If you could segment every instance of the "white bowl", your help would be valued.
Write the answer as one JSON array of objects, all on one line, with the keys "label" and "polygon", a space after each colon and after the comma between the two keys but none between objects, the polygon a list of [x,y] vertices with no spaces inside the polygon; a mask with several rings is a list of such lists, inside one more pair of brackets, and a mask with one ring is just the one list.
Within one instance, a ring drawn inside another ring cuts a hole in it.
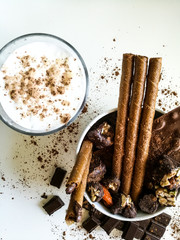
[{"label": "white bowl", "polygon": [[[85,197],[90,204],[94,206],[94,207],[105,215],[109,216],[109,217],[123,221],[140,221],[152,218],[164,212],[167,207],[159,207],[155,214],[148,214],[138,210],[137,216],[134,218],[126,218],[120,215],[114,214],[111,213],[109,209],[105,207],[102,203],[94,202],[92,202],[87,192],[85,192]],[[109,114],[117,111],[117,109],[113,109],[101,114],[91,121],[85,129],[80,138],[79,141],[76,152],[76,156],[78,154],[83,141],[86,135],[93,125],[97,123],[97,121]],[[163,113],[162,111],[158,110],[156,110],[156,113],[160,115],[164,114]],[[178,197],[179,198],[180,194]],[[103,123],[103,120],[102,121]]]}]

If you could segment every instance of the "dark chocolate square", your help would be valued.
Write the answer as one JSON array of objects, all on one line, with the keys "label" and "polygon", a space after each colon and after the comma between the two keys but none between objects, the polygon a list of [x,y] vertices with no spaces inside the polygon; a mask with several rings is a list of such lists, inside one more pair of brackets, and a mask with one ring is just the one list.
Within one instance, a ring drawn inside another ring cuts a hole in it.
[{"label": "dark chocolate square", "polygon": [[58,210],[63,206],[64,206],[64,202],[61,200],[59,196],[53,196],[43,207],[48,214],[50,215],[54,213],[54,212]]},{"label": "dark chocolate square", "polygon": [[149,228],[148,226],[148,231],[152,233],[157,236],[162,237],[166,229],[166,227],[159,223],[153,220],[152,219]]},{"label": "dark chocolate square", "polygon": [[115,228],[121,231],[123,229],[124,223],[125,222],[119,221],[116,227]]},{"label": "dark chocolate square", "polygon": [[138,221],[139,225],[139,227],[140,227],[144,230],[146,230],[151,220],[152,219],[146,219],[148,220]]},{"label": "dark chocolate square", "polygon": [[159,240],[161,237],[156,236],[153,234],[147,231],[146,230],[145,236],[144,234],[143,240]]},{"label": "dark chocolate square", "polygon": [[126,240],[133,240],[135,237],[137,231],[139,227],[139,223],[137,222],[129,222],[125,228],[124,227],[124,231],[122,235],[122,238]]},{"label": "dark chocolate square", "polygon": [[88,233],[91,233],[96,227],[100,225],[101,221],[100,223],[100,220],[94,217],[89,217],[89,218],[85,220],[82,224],[83,228],[85,228]]},{"label": "dark chocolate square", "polygon": [[169,226],[168,225],[171,219],[171,216],[165,213],[163,213],[159,215],[154,218],[154,220],[160,223],[165,226]]},{"label": "dark chocolate square", "polygon": [[118,226],[119,220],[112,218],[109,217],[109,218],[105,220],[101,226],[106,232],[108,234],[108,236],[115,227],[116,229],[117,224]]},{"label": "dark chocolate square", "polygon": [[134,237],[137,239],[141,240],[144,234],[144,229],[143,229],[139,227],[136,232]]},{"label": "dark chocolate square", "polygon": [[63,181],[67,171],[62,169],[60,167],[56,168],[56,169],[52,178],[50,184],[58,188],[60,188],[61,185]]}]

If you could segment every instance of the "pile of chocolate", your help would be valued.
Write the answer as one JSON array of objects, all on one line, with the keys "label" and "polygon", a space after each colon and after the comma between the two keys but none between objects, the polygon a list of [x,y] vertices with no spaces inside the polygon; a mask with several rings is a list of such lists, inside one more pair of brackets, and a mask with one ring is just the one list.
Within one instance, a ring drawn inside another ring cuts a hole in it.
[{"label": "pile of chocolate", "polygon": [[91,128],[86,137],[93,143],[93,152],[87,180],[87,190],[92,202],[101,202],[108,208],[111,213],[123,215],[124,217],[131,218],[135,218],[139,207],[143,212],[151,214],[156,212],[159,206],[174,206],[180,185],[180,106],[170,112],[159,117],[157,112],[156,118],[154,121],[151,141],[149,155],[147,163],[146,176],[143,189],[137,204],[135,206],[130,196],[122,193],[119,179],[112,175],[112,167],[114,136],[114,132],[116,121],[116,112],[108,114],[108,115],[100,120]]},{"label": "pile of chocolate", "polygon": [[169,223],[171,219],[170,215],[163,213],[158,216],[155,217],[147,220],[141,221],[130,222],[117,220],[118,219],[111,218],[104,215],[93,207],[85,200],[83,206],[85,209],[89,211],[89,213],[90,217],[85,220],[82,225],[86,230],[89,234],[90,233],[99,226],[109,235],[112,231],[113,229],[117,229],[123,232],[122,234],[122,238],[126,240],[133,240],[134,238],[142,240],[156,240],[161,239],[161,238],[164,234]]}]

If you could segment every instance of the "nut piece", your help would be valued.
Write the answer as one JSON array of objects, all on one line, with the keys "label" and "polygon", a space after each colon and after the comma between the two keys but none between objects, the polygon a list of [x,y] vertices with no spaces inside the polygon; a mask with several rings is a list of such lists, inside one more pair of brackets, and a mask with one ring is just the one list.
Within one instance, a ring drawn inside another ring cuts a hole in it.
[{"label": "nut piece", "polygon": [[98,182],[102,180],[103,179],[106,172],[106,167],[104,163],[102,162],[100,158],[95,156],[96,157],[92,156],[94,157],[92,158],[90,166],[89,171],[87,182]]},{"label": "nut piece", "polygon": [[90,192],[90,197],[92,202],[96,202],[94,201],[98,202],[103,198],[104,194],[103,188],[101,184],[98,182],[92,182],[88,184],[88,192]]},{"label": "nut piece", "polygon": [[178,192],[178,190],[172,190],[172,191],[165,188],[163,188],[159,187],[158,189],[157,187],[156,193],[156,197],[157,197],[160,204],[160,205],[165,206],[175,206],[176,197]]},{"label": "nut piece", "polygon": [[106,122],[103,122],[97,129],[90,131],[87,135],[88,139],[93,142],[96,147],[96,148],[101,149],[112,145],[113,143],[114,132],[112,127]]},{"label": "nut piece", "polygon": [[108,178],[107,178],[103,180],[103,185],[108,189],[112,191],[110,192],[116,193],[118,192],[120,185],[120,180],[118,178],[114,177],[110,177]]},{"label": "nut piece", "polygon": [[149,195],[144,195],[142,199],[140,199],[139,206],[140,208],[143,212],[151,214],[156,212],[158,208],[159,204],[158,203],[157,197],[152,194],[147,194]]}]

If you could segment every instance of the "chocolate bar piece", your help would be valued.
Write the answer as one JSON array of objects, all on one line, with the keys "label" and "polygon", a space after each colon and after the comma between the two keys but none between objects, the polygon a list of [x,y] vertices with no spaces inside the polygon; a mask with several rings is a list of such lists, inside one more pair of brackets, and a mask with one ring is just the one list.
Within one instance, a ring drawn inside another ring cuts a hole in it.
[{"label": "chocolate bar piece", "polygon": [[114,228],[117,228],[115,227],[119,224],[119,220],[111,218],[107,218],[107,220],[102,223],[104,224],[101,224],[101,227],[105,230],[108,235],[109,235]]},{"label": "chocolate bar piece", "polygon": [[122,236],[123,239],[128,240],[133,240],[135,237],[137,231],[139,227],[139,226],[138,222],[127,222],[125,225],[124,230]]},{"label": "chocolate bar piece", "polygon": [[54,212],[58,210],[63,206],[64,206],[64,202],[61,200],[59,196],[53,196],[43,207],[48,214],[50,215],[54,213]]},{"label": "chocolate bar piece", "polygon": [[136,232],[134,237],[137,239],[142,239],[142,238],[144,234],[144,230],[143,229],[139,227]]},{"label": "chocolate bar piece", "polygon": [[149,154],[149,158],[150,160],[155,159],[162,155],[162,154],[166,154],[174,158],[175,160],[180,161],[180,106],[154,120],[153,124],[153,128],[150,146]]},{"label": "chocolate bar piece", "polygon": [[50,184],[58,188],[60,188],[61,185],[67,172],[68,171],[61,169],[63,168],[57,167],[51,180]]},{"label": "chocolate bar piece", "polygon": [[155,235],[159,237],[162,237],[166,229],[166,227],[159,223],[153,220],[152,220],[148,229],[148,231]]},{"label": "chocolate bar piece", "polygon": [[154,220],[160,223],[165,226],[169,226],[168,225],[171,219],[171,216],[165,213],[163,213],[159,215],[154,218]]},{"label": "chocolate bar piece", "polygon": [[143,229],[144,230],[146,230],[150,222],[150,219],[146,219],[148,220],[138,221],[139,225],[139,227]]},{"label": "chocolate bar piece", "polygon": [[94,217],[90,217],[84,221],[82,225],[86,230],[88,233],[91,233],[96,227],[100,225],[101,221],[100,223],[100,220]]},{"label": "chocolate bar piece", "polygon": [[122,230],[124,226],[124,222],[123,221],[119,221],[116,227],[115,228],[121,231],[122,231]]},{"label": "chocolate bar piece", "polygon": [[159,240],[161,237],[156,236],[153,234],[147,231],[146,230],[145,236],[144,234],[143,240]]}]

